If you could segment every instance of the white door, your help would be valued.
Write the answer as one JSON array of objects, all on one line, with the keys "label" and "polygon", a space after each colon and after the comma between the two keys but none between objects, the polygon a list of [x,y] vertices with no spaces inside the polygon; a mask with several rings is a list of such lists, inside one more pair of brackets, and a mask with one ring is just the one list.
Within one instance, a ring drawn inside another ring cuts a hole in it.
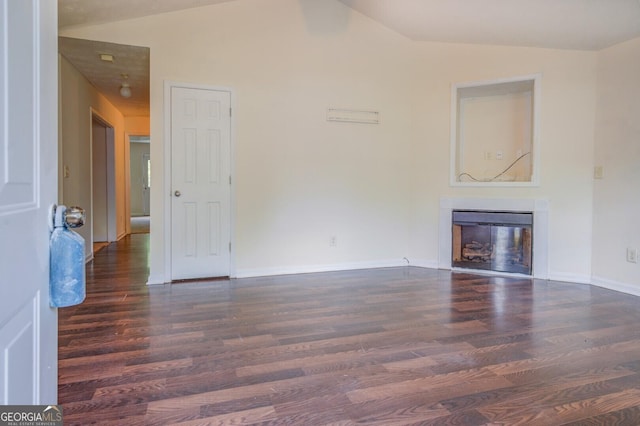
[{"label": "white door", "polygon": [[0,0],[0,113],[0,383],[0,404],[18,404],[25,405],[57,403],[57,311],[49,307],[48,275],[49,271],[49,240],[48,209],[57,199],[57,112],[57,2],[33,0]]},{"label": "white door", "polygon": [[171,256],[171,276],[172,280],[211,277],[228,276],[230,268],[230,200],[231,122],[230,113],[231,93],[226,91],[171,87],[171,159],[172,163]]}]

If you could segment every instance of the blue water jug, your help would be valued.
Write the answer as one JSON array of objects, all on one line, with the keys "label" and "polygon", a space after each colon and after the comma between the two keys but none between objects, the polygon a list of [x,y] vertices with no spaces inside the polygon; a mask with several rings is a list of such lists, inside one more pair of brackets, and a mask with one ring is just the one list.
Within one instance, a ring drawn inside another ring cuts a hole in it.
[{"label": "blue water jug", "polygon": [[81,235],[68,228],[72,226],[81,226],[84,222],[84,210],[70,206],[69,213],[65,206],[58,206],[55,211],[54,228],[51,234],[50,241],[50,306],[55,307],[68,307],[82,303],[86,295],[86,279],[84,259],[85,242]]}]

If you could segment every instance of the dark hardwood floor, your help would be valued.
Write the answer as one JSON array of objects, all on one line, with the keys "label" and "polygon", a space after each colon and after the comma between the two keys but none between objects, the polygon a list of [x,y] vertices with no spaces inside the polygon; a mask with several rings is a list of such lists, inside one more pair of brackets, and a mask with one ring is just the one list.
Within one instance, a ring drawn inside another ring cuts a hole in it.
[{"label": "dark hardwood floor", "polygon": [[584,285],[515,278],[491,277],[409,267],[385,269],[146,286],[148,235],[137,233],[101,250],[87,267],[88,297],[82,305],[59,310],[59,401],[64,407],[65,425],[264,424],[319,425],[331,424],[430,425],[640,425],[640,298]]}]

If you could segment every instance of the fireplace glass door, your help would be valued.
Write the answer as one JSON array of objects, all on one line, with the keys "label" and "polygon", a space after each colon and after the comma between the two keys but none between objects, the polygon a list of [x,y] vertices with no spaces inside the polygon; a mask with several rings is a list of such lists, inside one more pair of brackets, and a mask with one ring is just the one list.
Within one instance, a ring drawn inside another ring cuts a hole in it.
[{"label": "fireplace glass door", "polygon": [[520,273],[530,275],[532,270],[532,213],[503,212],[453,211],[452,243],[452,266],[456,267],[503,272]]}]

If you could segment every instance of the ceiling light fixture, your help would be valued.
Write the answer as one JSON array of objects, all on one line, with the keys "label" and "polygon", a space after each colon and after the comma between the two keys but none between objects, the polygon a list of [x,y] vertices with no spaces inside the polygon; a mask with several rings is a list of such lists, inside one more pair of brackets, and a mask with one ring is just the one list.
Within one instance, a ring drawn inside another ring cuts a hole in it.
[{"label": "ceiling light fixture", "polygon": [[128,74],[122,74],[122,77],[124,81],[121,83],[121,86],[119,92],[122,97],[127,98],[131,97],[132,92],[130,86],[127,82]]}]

